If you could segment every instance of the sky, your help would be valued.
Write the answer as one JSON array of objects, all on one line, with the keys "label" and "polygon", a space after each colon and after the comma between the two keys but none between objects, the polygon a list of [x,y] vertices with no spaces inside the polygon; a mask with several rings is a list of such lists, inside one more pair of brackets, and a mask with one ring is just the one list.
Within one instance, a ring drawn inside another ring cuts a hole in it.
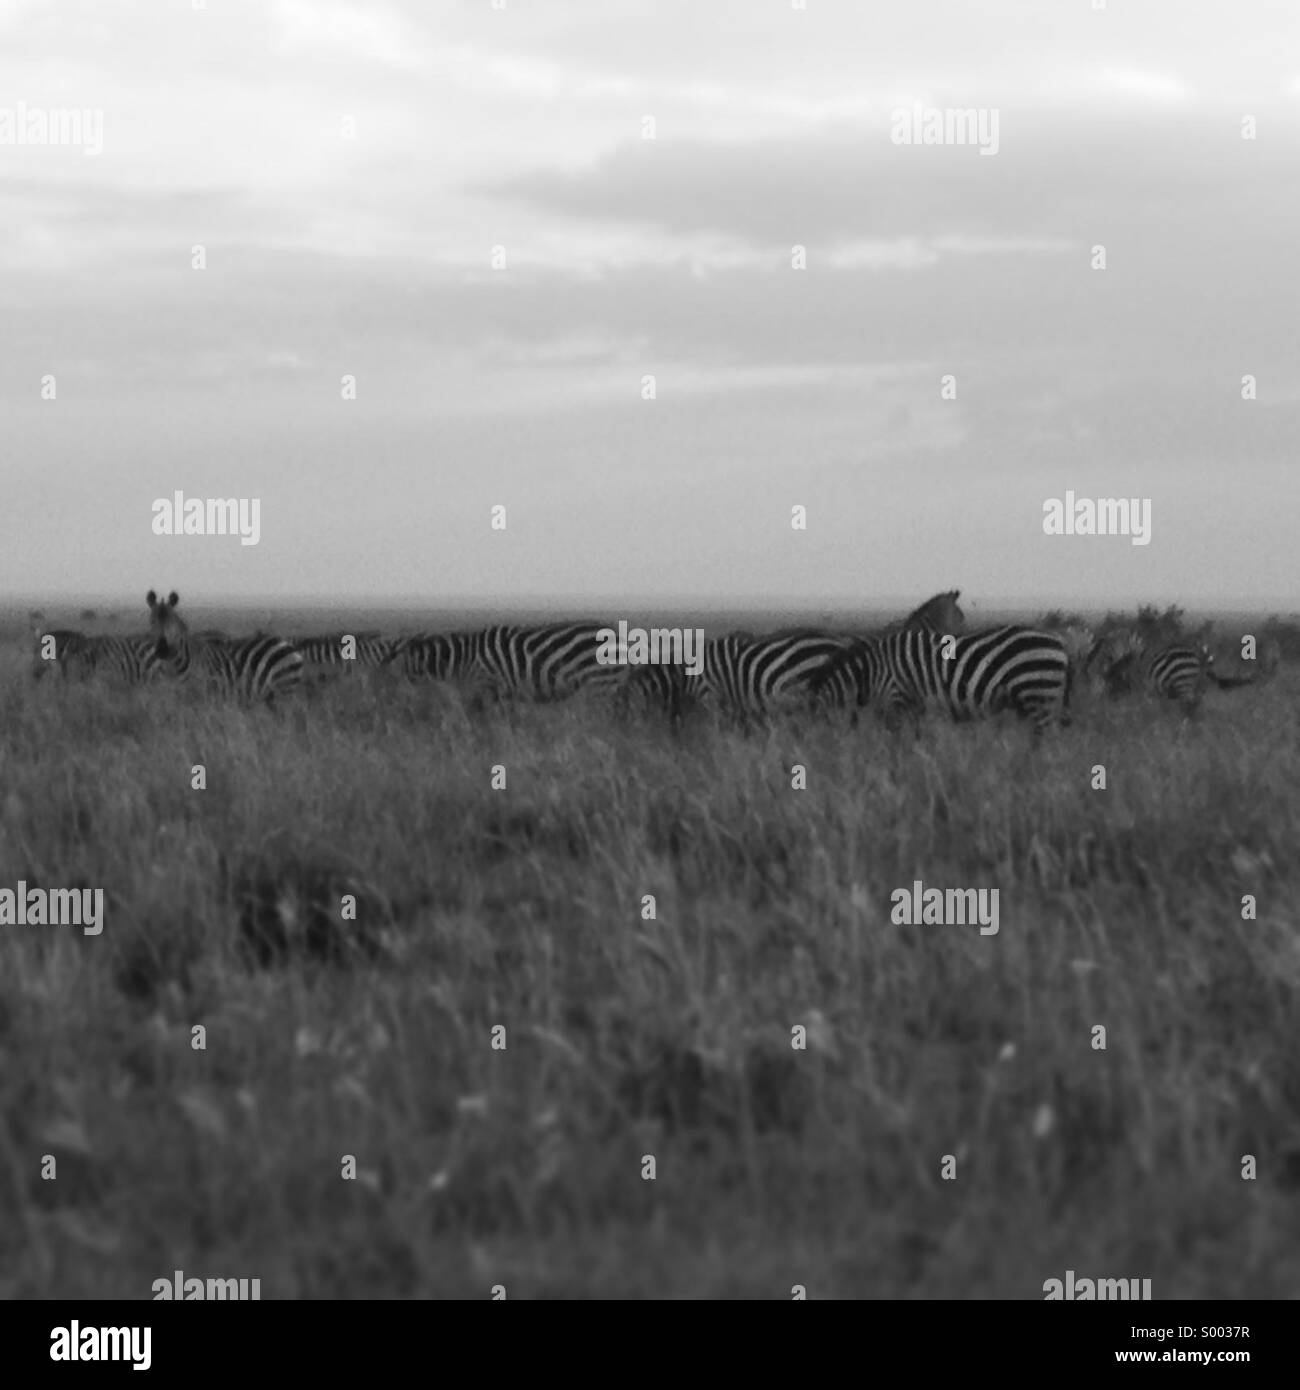
[{"label": "sky", "polygon": [[[412,0],[209,0],[200,8],[154,0],[0,1],[0,600],[123,602],[172,587],[193,600],[558,603],[616,613],[618,601],[804,607],[912,604],[943,588],[985,605],[1300,609],[1300,274],[1300,4],[1258,0],[908,0],[589,0]],[[1044,503],[1065,496],[1149,499],[1151,538],[1044,534]],[[258,544],[225,535],[155,535],[154,501],[184,497],[258,499]],[[996,121],[997,146],[898,144],[897,112],[975,110]],[[24,112],[89,110],[80,144],[18,143]]]}]

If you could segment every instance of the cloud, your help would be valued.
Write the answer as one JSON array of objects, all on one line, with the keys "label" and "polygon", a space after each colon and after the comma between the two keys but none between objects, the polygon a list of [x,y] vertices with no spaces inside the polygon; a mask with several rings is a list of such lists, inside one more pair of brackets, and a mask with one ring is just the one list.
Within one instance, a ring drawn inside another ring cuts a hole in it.
[{"label": "cloud", "polygon": [[1163,222],[1172,207],[1194,214],[1219,208],[1215,221],[1232,221],[1223,208],[1240,195],[1255,201],[1271,189],[1277,214],[1294,225],[1300,204],[1285,193],[1287,173],[1300,155],[1300,136],[1291,130],[1255,145],[1241,140],[1239,122],[1200,118],[1174,128],[1136,124],[1120,117],[1071,122],[1035,109],[1001,112],[1001,151],[986,159],[970,147],[894,146],[885,123],[871,130],[811,140],[735,142],[683,141],[625,142],[584,170],[551,169],[470,184],[471,192],[524,204],[540,212],[593,221],[635,222],[677,234],[706,231],[768,244],[905,238],[977,237],[1080,239],[1108,206],[1123,205],[1127,226]]},{"label": "cloud", "polygon": [[417,32],[405,23],[400,14],[375,0],[352,4],[344,0],[274,0],[270,13],[273,51],[283,54],[318,58],[325,55],[355,63],[358,59],[396,68],[422,69],[429,62]]}]

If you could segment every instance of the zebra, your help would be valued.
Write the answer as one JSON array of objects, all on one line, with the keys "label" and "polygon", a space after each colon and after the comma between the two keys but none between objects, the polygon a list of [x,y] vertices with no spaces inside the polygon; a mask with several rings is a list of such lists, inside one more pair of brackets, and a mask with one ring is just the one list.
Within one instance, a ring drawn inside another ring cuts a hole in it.
[{"label": "zebra", "polygon": [[666,714],[673,729],[679,728],[689,707],[698,702],[707,701],[708,689],[702,673],[698,676],[693,675],[679,662],[645,663],[630,669],[624,691],[626,708],[634,708],[638,700],[643,708]]},{"label": "zebra", "polygon": [[82,650],[87,640],[86,635],[78,631],[62,629],[43,631],[38,628],[35,632],[31,672],[32,678],[38,680],[52,668],[57,669],[62,677],[68,676],[69,662],[75,652]]},{"label": "zebra", "polygon": [[[873,640],[849,634],[807,630],[795,630],[757,639],[747,633],[732,633],[706,644],[703,694],[716,697],[720,705],[740,717],[742,723],[773,708],[807,705],[810,692],[822,673],[861,640]],[[876,637],[904,631],[924,631],[940,635],[958,634],[964,627],[964,615],[958,603],[959,589],[937,594]]]},{"label": "zebra", "polygon": [[828,664],[840,656],[856,640],[849,635],[807,630],[794,630],[757,638],[746,632],[733,632],[705,642],[702,694],[745,723],[774,709],[805,702],[809,684]]},{"label": "zebra", "polygon": [[474,631],[412,636],[396,642],[390,659],[406,677],[456,681],[477,688],[496,698],[510,696],[546,700],[560,699],[582,691],[613,691],[627,683],[629,666],[599,661],[601,645],[599,634],[608,627],[588,621],[535,627],[500,625]]},{"label": "zebra", "polygon": [[955,635],[965,630],[965,615],[958,603],[959,589],[936,594],[899,622],[888,627],[885,632],[905,630],[923,630],[942,635]]},{"label": "zebra", "polygon": [[303,677],[303,657],[289,642],[265,634],[239,640],[192,634],[176,610],[179,600],[175,590],[162,602],[151,589],[146,597],[150,613],[150,631],[159,667],[166,674],[180,681],[200,680],[224,695],[233,695],[245,700],[271,699],[299,688]]},{"label": "zebra", "polygon": [[153,676],[157,663],[154,641],[148,636],[125,636],[106,635],[86,637],[81,644],[67,655],[69,673],[91,676],[107,675],[112,679],[128,685],[142,685]]},{"label": "zebra", "polygon": [[[322,669],[352,671],[359,668],[382,669],[388,666],[394,655],[394,641],[372,634],[338,634],[293,639],[291,645],[302,655],[305,666],[318,672]],[[352,654],[345,655],[345,642],[353,645],[346,649]]]},{"label": "zebra", "polygon": [[485,630],[433,634],[426,633],[400,637],[392,641],[385,665],[409,679],[426,679],[455,681],[485,685],[488,679],[483,659],[483,642]]},{"label": "zebra", "polygon": [[1107,694],[1121,696],[1140,688],[1155,696],[1176,701],[1185,714],[1195,714],[1208,683],[1218,680],[1213,670],[1214,656],[1207,645],[1168,644],[1149,651],[1139,643],[1130,643],[1122,655],[1108,666],[1105,677]]},{"label": "zebra", "polygon": [[[144,684],[152,675],[156,667],[155,642],[148,636],[87,635],[67,629],[37,635],[32,675],[39,679],[51,665],[56,666],[65,678],[75,677],[86,678],[105,675],[124,684],[133,685]],[[52,655],[48,660],[44,654],[49,641],[54,643]]]},{"label": "zebra", "polygon": [[951,638],[951,655],[944,655],[949,641],[924,629],[903,630],[855,642],[813,680],[813,697],[818,705],[840,708],[856,709],[874,702],[882,707],[888,722],[895,722],[900,714],[909,714],[919,732],[920,715],[929,704],[945,710],[955,719],[972,719],[1011,709],[1031,720],[1038,734],[1054,721],[1067,724],[1071,667],[1065,645],[1057,635],[1017,625],[1008,625]]}]

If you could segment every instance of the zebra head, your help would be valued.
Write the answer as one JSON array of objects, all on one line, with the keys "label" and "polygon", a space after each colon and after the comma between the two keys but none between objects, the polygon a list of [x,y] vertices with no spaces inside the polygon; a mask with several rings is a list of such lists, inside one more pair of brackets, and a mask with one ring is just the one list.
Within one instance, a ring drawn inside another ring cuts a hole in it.
[{"label": "zebra head", "polygon": [[187,629],[185,622],[175,611],[179,601],[177,593],[172,591],[166,600],[159,601],[155,592],[150,590],[146,599],[150,613],[150,635],[154,640],[156,656],[165,660],[175,657],[186,643]]},{"label": "zebra head", "polygon": [[905,618],[903,626],[910,629],[921,629],[942,634],[960,634],[964,629],[964,614],[958,603],[960,590],[952,590],[935,595]]}]

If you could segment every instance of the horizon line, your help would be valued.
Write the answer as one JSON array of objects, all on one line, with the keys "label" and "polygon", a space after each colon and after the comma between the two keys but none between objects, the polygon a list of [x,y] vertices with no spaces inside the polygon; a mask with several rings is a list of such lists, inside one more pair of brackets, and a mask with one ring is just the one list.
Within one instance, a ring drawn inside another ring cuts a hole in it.
[{"label": "horizon line", "polygon": [[[440,597],[291,594],[267,597],[227,594],[188,600],[191,608],[264,609],[268,608],[488,610],[548,612],[558,609],[648,609],[746,611],[765,612],[907,610],[917,606],[917,596],[793,598],[789,596],[637,596],[589,597],[573,594],[538,597],[445,595]],[[1031,611],[1089,614],[1153,607],[1160,610],[1175,606],[1186,612],[1222,613],[1263,612],[1280,615],[1300,615],[1300,599],[1184,600],[1146,597],[1126,599],[1036,598],[997,596],[973,600],[962,590],[961,605],[979,611]],[[143,607],[143,600],[69,594],[12,596],[0,601],[0,612],[61,607],[101,608],[113,611]]]}]

